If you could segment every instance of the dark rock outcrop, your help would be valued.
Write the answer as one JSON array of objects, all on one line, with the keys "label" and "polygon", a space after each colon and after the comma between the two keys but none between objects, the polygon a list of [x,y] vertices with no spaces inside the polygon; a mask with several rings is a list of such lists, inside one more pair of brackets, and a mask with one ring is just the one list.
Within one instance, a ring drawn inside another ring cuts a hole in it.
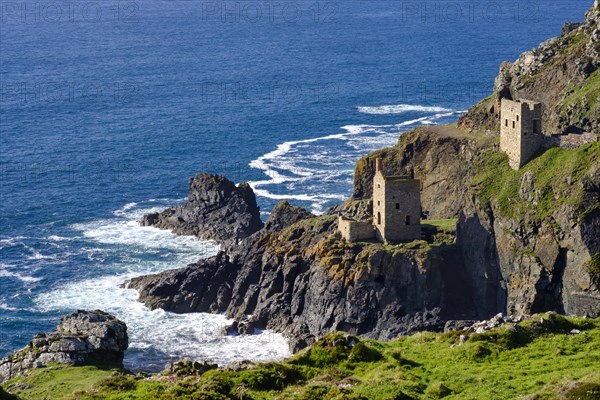
[{"label": "dark rock outcrop", "polygon": [[59,363],[76,365],[99,364],[123,367],[124,352],[128,346],[127,328],[125,323],[106,313],[98,310],[94,311],[79,311],[70,315],[63,317],[57,327],[55,332],[45,334],[40,333],[23,349],[3,359],[0,363],[0,384],[18,376],[26,374],[30,369],[42,367],[50,363]]},{"label": "dark rock outcrop", "polygon": [[274,207],[269,216],[265,225],[265,230],[273,232],[281,230],[303,219],[314,217],[314,215],[300,207],[290,205],[286,200],[282,200]]},{"label": "dark rock outcrop", "polygon": [[7,392],[0,386],[0,400],[18,400],[20,399],[16,396],[12,394]]},{"label": "dark rock outcrop", "polygon": [[223,176],[206,174],[199,174],[190,179],[188,201],[183,204],[173,208],[169,208],[159,213],[149,214],[143,217],[140,223],[146,226],[154,226],[164,229],[168,229],[179,235],[194,235],[201,239],[214,240],[224,244],[248,237],[262,228],[263,224],[260,218],[260,212],[252,188],[246,183],[242,183],[237,186],[232,182]]}]

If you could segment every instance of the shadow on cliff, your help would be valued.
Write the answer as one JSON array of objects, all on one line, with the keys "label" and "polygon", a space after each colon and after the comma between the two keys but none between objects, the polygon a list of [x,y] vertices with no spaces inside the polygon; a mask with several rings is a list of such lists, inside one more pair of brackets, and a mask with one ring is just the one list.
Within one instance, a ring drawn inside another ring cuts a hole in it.
[{"label": "shadow on cliff", "polygon": [[466,281],[466,289],[470,293],[474,309],[478,319],[484,319],[501,312],[505,312],[507,303],[507,290],[502,276],[499,258],[493,231],[493,218],[490,218],[491,222],[489,228],[484,225],[476,213],[468,215],[461,211],[457,229],[457,239],[462,259],[462,274]]}]

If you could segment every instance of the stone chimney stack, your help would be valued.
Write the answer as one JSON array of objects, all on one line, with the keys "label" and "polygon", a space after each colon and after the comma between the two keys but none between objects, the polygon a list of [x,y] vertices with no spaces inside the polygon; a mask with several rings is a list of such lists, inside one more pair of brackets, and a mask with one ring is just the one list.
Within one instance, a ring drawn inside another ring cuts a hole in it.
[{"label": "stone chimney stack", "polygon": [[382,160],[380,158],[376,158],[376,167],[375,172],[382,172],[383,174],[383,167]]}]

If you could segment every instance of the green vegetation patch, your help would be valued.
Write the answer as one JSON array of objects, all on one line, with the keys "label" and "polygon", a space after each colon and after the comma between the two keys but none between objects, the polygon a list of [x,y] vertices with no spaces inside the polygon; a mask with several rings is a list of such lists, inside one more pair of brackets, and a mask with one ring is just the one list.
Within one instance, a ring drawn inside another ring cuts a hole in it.
[{"label": "green vegetation patch", "polygon": [[587,78],[583,85],[578,84],[572,88],[568,96],[563,101],[560,107],[561,111],[572,107],[576,114],[571,118],[574,120],[580,120],[589,115],[590,110],[596,110],[600,109],[600,70],[597,70]]},{"label": "green vegetation patch", "polygon": [[422,220],[421,223],[423,236],[426,241],[435,245],[451,245],[455,242],[456,236],[457,223],[458,219],[451,219],[429,220]]},{"label": "green vegetation patch", "polygon": [[98,384],[109,377],[116,373],[120,375],[119,371],[115,369],[92,366],[87,366],[75,367],[59,364],[51,364],[42,368],[33,369],[27,377],[20,377],[12,380],[3,386],[7,390],[23,399],[47,399],[51,400],[58,399],[69,398],[71,394],[78,391],[87,390],[91,387]]},{"label": "green vegetation patch", "polygon": [[[566,204],[574,206],[576,210],[581,211],[584,199],[584,188],[580,181],[586,174],[593,164],[600,162],[600,143],[596,142],[582,146],[578,149],[570,150],[558,148],[552,148],[545,151],[530,161],[518,171],[514,171],[509,167],[508,158],[504,153],[490,150],[483,155],[481,163],[478,167],[479,172],[471,182],[471,188],[478,196],[482,204],[492,204],[501,216],[523,220],[541,221],[553,213],[559,205]],[[530,191],[531,199],[522,197],[520,191],[522,177],[527,173],[532,173],[534,188]]]},{"label": "green vegetation patch", "polygon": [[456,232],[457,222],[458,221],[455,217],[450,219],[428,220],[422,220],[422,225],[424,229],[433,228],[438,232],[454,233]]},{"label": "green vegetation patch", "polygon": [[600,253],[595,253],[590,259],[587,264],[587,268],[589,272],[594,278],[599,279],[600,279]]},{"label": "green vegetation patch", "polygon": [[[541,314],[519,324],[509,324],[485,333],[472,335],[465,341],[460,339],[461,332],[438,333],[424,332],[384,343],[363,339],[343,333],[333,333],[286,361],[250,365],[244,370],[215,369],[183,377],[174,374],[136,375],[93,367],[55,367],[36,370],[29,376],[9,383],[5,388],[14,384],[31,385],[31,389],[15,391],[25,399],[136,399],[169,400],[183,399],[230,400],[249,399],[370,400],[411,399],[515,399],[524,396],[533,399],[597,399],[600,387],[600,319],[567,318],[554,314]],[[576,328],[580,333],[569,333]]]}]

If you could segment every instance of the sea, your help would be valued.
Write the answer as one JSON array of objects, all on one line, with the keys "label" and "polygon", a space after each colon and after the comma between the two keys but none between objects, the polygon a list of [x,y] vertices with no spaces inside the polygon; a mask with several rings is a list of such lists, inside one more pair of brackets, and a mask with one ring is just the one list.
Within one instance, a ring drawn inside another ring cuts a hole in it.
[{"label": "sea", "polygon": [[221,328],[229,322],[225,316],[202,313],[179,315],[159,310],[149,311],[122,282],[131,277],[178,268],[217,253],[218,244],[138,225],[141,215],[186,201],[188,178],[199,172],[222,174],[237,182],[250,181],[265,219],[278,200],[285,199],[319,214],[351,195],[354,163],[368,152],[395,144],[400,134],[417,126],[452,123],[476,101],[490,95],[499,65],[559,34],[565,21],[580,21],[593,0],[413,1],[391,0],[241,0],[237,1],[199,0],[38,0],[1,0],[0,13],[0,358],[25,345],[36,333],[51,331],[65,314],[81,309],[103,309],[128,323],[130,342],[124,364],[134,370],[160,371],[167,362],[186,357],[225,365],[233,361],[281,359],[290,355],[285,337],[266,330],[250,336],[220,336]]}]

